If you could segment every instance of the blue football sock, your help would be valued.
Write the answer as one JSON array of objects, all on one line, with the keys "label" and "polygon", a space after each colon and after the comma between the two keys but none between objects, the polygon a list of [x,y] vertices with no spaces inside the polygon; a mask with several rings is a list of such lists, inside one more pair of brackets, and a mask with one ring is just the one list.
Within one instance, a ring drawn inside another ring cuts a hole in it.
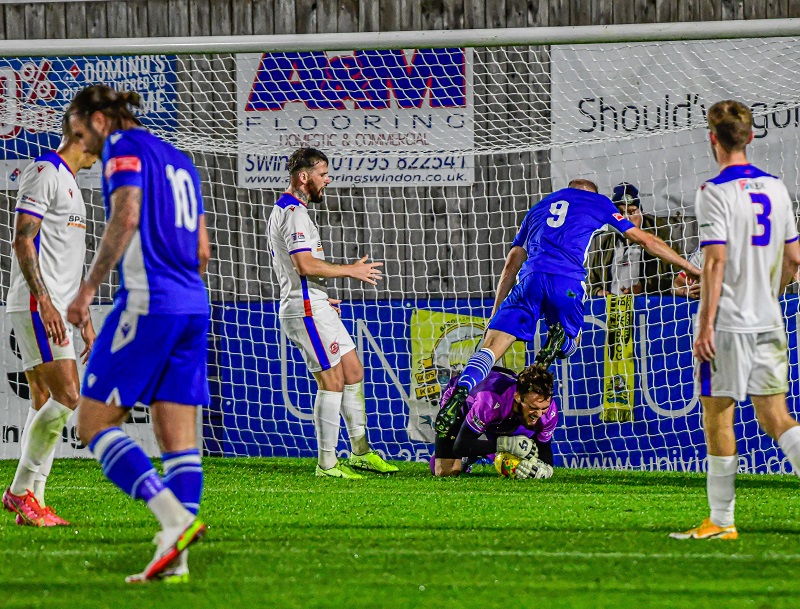
[{"label": "blue football sock", "polygon": [[187,510],[196,515],[199,509],[203,485],[203,473],[199,449],[187,450],[169,453],[163,453],[164,481],[165,486],[170,489]]},{"label": "blue football sock", "polygon": [[564,358],[568,358],[570,356],[575,353],[578,347],[578,343],[576,339],[568,336],[566,336],[560,350],[563,354]]},{"label": "blue football sock", "polygon": [[119,428],[113,427],[98,434],[89,445],[89,449],[100,463],[107,478],[134,499],[141,499],[148,502],[165,488],[161,479],[143,449]]},{"label": "blue football sock", "polygon": [[458,383],[459,386],[464,386],[471,390],[488,375],[492,367],[495,363],[494,353],[488,348],[483,348],[471,356],[468,362],[460,376]]}]

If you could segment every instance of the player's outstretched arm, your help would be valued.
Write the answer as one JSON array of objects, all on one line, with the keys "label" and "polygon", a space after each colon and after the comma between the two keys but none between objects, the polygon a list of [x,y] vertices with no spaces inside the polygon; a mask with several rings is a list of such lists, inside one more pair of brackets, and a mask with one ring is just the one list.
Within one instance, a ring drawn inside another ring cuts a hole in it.
[{"label": "player's outstretched arm", "polygon": [[21,271],[32,294],[37,301],[40,317],[48,335],[53,338],[56,344],[61,345],[66,338],[66,330],[61,315],[52,304],[49,293],[42,277],[35,241],[41,227],[42,219],[30,214],[17,212],[15,220],[15,228],[12,246],[16,255]]},{"label": "player's outstretched arm", "polygon": [[710,244],[703,248],[705,258],[703,263],[701,285],[701,297],[697,336],[694,343],[694,355],[702,362],[710,361],[715,357],[714,325],[721,293],[726,261],[726,253],[727,249],[725,244]]},{"label": "player's outstretched arm", "polygon": [[207,269],[207,266],[211,256],[210,243],[206,225],[205,214],[200,214],[198,221],[198,249],[199,271],[201,276],[205,274]]},{"label": "player's outstretched arm", "polygon": [[368,256],[363,257],[353,264],[345,265],[330,263],[316,258],[308,251],[294,253],[290,256],[299,275],[306,276],[332,278],[350,277],[375,286],[382,277],[382,262],[368,262]]},{"label": "player's outstretched arm", "polygon": [[637,228],[631,228],[623,234],[628,240],[638,244],[650,254],[670,264],[683,270],[689,277],[696,278],[700,278],[700,270],[681,256],[666,244],[662,239],[655,235]]},{"label": "player's outstretched arm", "polygon": [[490,317],[493,317],[499,307],[508,295],[515,284],[516,278],[523,264],[527,258],[527,252],[523,247],[517,246],[513,246],[509,252],[497,286],[495,302]]},{"label": "player's outstretched arm", "polygon": [[796,240],[785,245],[784,250],[780,289],[781,294],[787,286],[792,282],[797,273],[800,262],[800,242]]},{"label": "player's outstretched arm", "polygon": [[89,316],[89,307],[99,287],[105,280],[114,266],[118,263],[131,241],[139,225],[141,212],[142,190],[135,186],[123,186],[114,190],[111,197],[111,215],[101,240],[99,249],[93,261],[88,274],[75,300],[70,306],[68,312],[68,321],[81,328],[87,323]]}]

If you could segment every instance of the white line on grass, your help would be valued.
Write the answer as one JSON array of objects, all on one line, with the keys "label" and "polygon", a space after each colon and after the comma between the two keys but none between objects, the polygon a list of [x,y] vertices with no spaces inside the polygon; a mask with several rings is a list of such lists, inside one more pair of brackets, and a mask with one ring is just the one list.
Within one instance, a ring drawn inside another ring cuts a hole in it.
[{"label": "white line on grass", "polygon": [[[376,549],[353,549],[343,552],[348,555],[368,556],[397,555],[426,556],[439,554],[466,557],[517,557],[521,558],[536,557],[589,559],[625,559],[644,560],[648,559],[673,560],[771,561],[800,561],[800,554],[782,554],[771,552],[760,554],[726,554],[717,552],[706,554],[678,553],[612,552],[509,550],[480,550],[462,551],[454,549],[431,549],[419,550],[395,548]],[[130,552],[135,544],[126,543],[124,547],[75,549],[65,550],[47,550],[43,545],[35,549],[16,550],[8,548],[0,548],[0,555],[8,555],[23,556],[32,555],[96,557]],[[274,556],[275,549],[251,547],[220,548],[225,542],[210,542],[199,547],[217,550],[222,554],[235,555],[265,555]]]}]

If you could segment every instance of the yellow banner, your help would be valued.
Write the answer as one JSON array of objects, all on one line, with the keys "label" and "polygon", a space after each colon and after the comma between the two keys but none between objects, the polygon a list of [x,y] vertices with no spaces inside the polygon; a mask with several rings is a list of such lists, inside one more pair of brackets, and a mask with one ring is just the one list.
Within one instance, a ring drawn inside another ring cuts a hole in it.
[{"label": "yellow banner", "polygon": [[633,421],[634,394],[635,380],[633,323],[633,295],[616,295],[608,294],[607,299],[607,327],[604,363],[604,408],[600,418],[604,421]]},{"label": "yellow banner", "polygon": [[[409,418],[407,430],[412,440],[432,442],[434,438],[433,422],[438,411],[441,393],[451,377],[461,372],[472,354],[476,351],[482,339],[488,320],[481,317],[440,312],[416,308],[412,313],[410,325],[411,351],[411,387],[409,405]],[[497,364],[519,372],[525,365],[526,348],[524,342],[516,342]]]}]

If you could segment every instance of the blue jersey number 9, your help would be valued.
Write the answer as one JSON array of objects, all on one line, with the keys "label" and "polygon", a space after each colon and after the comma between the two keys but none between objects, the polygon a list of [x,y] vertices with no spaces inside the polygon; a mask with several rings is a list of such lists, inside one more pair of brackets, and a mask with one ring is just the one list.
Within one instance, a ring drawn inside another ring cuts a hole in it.
[{"label": "blue jersey number 9", "polygon": [[182,168],[176,169],[171,165],[166,165],[166,173],[171,185],[175,207],[175,226],[178,228],[184,228],[191,232],[195,232],[197,228],[198,212],[197,198],[195,192],[194,183],[189,172]]},{"label": "blue jersey number 9", "polygon": [[558,201],[551,204],[549,211],[553,216],[547,219],[547,225],[556,229],[564,224],[569,205],[569,201]]}]

